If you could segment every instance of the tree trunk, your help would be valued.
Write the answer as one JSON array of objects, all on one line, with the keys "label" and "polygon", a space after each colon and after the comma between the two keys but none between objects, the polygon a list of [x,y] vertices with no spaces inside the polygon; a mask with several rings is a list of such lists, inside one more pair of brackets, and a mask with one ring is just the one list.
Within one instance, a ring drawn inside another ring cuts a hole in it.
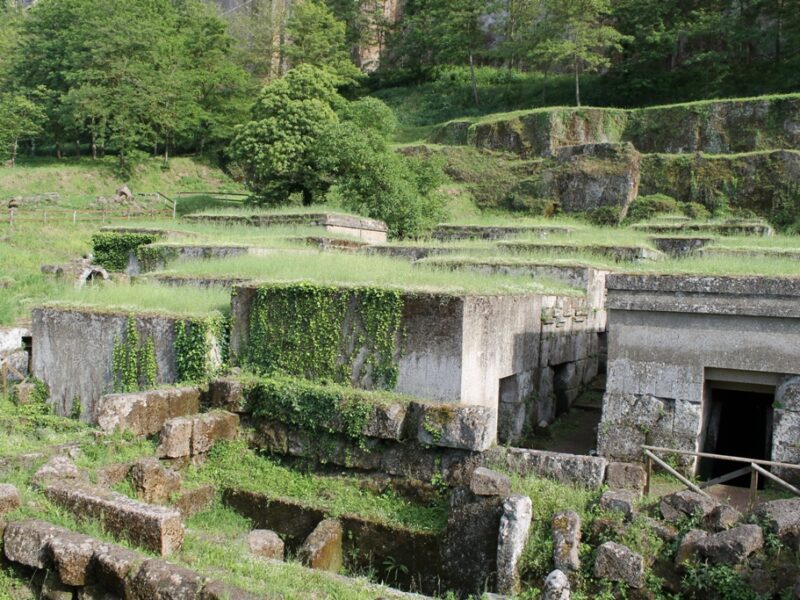
[{"label": "tree trunk", "polygon": [[16,165],[16,159],[18,151],[18,139],[16,136],[13,141],[12,150],[11,162],[11,166],[13,169]]},{"label": "tree trunk", "polygon": [[61,160],[62,159],[62,155],[61,146],[60,142],[56,142],[56,156],[58,160]]},{"label": "tree trunk", "polygon": [[549,69],[545,69],[544,74],[544,79],[542,91],[542,105],[546,107],[547,99],[547,89],[549,73]]},{"label": "tree trunk", "polygon": [[169,161],[169,139],[168,136],[165,140],[164,151],[164,166],[167,166]]},{"label": "tree trunk", "polygon": [[480,106],[477,86],[474,69],[474,63],[473,54],[470,50],[469,57],[470,73],[472,89],[476,107]]},{"label": "tree trunk", "polygon": [[31,142],[31,149],[30,153],[31,157],[35,157],[36,155],[36,139],[32,137]]},{"label": "tree trunk", "polygon": [[96,118],[92,117],[91,122],[92,125],[91,130],[91,139],[92,159],[95,160],[97,159],[97,143],[96,124],[95,119]]},{"label": "tree trunk", "polygon": [[79,139],[76,139],[75,144],[75,150],[76,156],[77,158],[81,158],[81,154],[80,141]]},{"label": "tree trunk", "polygon": [[579,62],[577,56],[575,59],[575,88],[576,106],[579,107],[581,106],[580,93],[580,85]]}]

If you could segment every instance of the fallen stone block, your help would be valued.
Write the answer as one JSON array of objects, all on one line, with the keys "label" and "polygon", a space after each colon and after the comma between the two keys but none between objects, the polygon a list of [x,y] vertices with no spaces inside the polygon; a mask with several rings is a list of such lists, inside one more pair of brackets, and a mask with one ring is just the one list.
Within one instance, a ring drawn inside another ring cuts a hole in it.
[{"label": "fallen stone block", "polygon": [[181,513],[184,519],[207,509],[213,503],[216,493],[215,488],[211,485],[203,485],[196,488],[181,492],[173,504]]},{"label": "fallen stone block", "polygon": [[203,587],[204,579],[194,571],[173,565],[162,560],[151,559],[145,561],[139,568],[136,574],[131,581],[132,596],[134,600],[188,600],[197,598]]},{"label": "fallen stone block", "polygon": [[56,456],[49,460],[36,471],[31,479],[31,483],[36,487],[41,487],[52,481],[71,480],[77,480],[81,478],[81,474],[74,462],[65,456]]},{"label": "fallen stone block", "polygon": [[662,540],[668,543],[670,543],[677,539],[678,531],[674,526],[654,518],[645,516],[644,521],[649,528]]},{"label": "fallen stone block", "polygon": [[98,541],[86,535],[76,533],[66,532],[53,536],[48,542],[48,549],[57,573],[62,583],[72,586],[85,586],[90,579],[89,574],[90,566],[95,550],[99,545]]},{"label": "fallen stone block", "polygon": [[545,580],[543,595],[543,600],[570,600],[571,592],[570,582],[566,574],[560,570],[556,569],[549,574]]},{"label": "fallen stone block", "polygon": [[764,541],[762,529],[757,525],[747,524],[707,536],[697,543],[697,548],[700,554],[714,564],[725,564],[734,565],[742,562],[752,554],[763,548]]},{"label": "fallen stone block", "polygon": [[627,490],[612,490],[603,493],[600,499],[600,505],[602,509],[611,512],[618,512],[622,513],[626,520],[631,520],[637,511],[636,505],[637,493]]},{"label": "fallen stone block", "polygon": [[486,451],[496,441],[493,429],[494,413],[489,407],[470,405],[423,405],[414,403],[416,408],[420,411],[420,418],[417,429],[418,439],[421,443],[433,446],[479,451]]},{"label": "fallen stone block", "polygon": [[181,489],[181,476],[170,469],[165,469],[156,458],[141,458],[131,467],[129,476],[132,485],[139,499],[145,502],[158,504],[165,503],[176,493]]},{"label": "fallen stone block", "polygon": [[132,464],[128,462],[124,463],[117,463],[100,467],[96,469],[96,483],[102,487],[112,487],[122,482],[128,477]]},{"label": "fallen stone block", "polygon": [[368,419],[363,432],[364,436],[374,438],[398,441],[402,440],[403,436],[408,408],[407,404],[395,402],[388,404],[377,404],[372,407],[372,412]]},{"label": "fallen stone block", "polygon": [[606,471],[606,483],[611,490],[628,490],[636,492],[639,494],[643,493],[646,482],[646,473],[644,467],[637,463],[609,462]]},{"label": "fallen stone block", "polygon": [[160,433],[160,443],[156,454],[161,458],[182,458],[191,456],[192,450],[192,441],[193,419],[189,417],[178,417],[167,420],[164,424]]},{"label": "fallen stone block", "polygon": [[796,550],[800,550],[800,498],[767,501],[756,508],[755,514],[765,520],[767,527],[786,544]]},{"label": "fallen stone block", "polygon": [[184,534],[180,512],[175,508],[145,504],[114,492],[88,485],[63,483],[49,485],[45,490],[45,495],[54,503],[67,509],[79,518],[95,518],[103,524],[104,528],[113,534],[126,539],[136,545],[163,556],[169,555],[181,547]]},{"label": "fallen stone block", "polygon": [[209,386],[209,395],[211,407],[237,413],[247,412],[245,388],[242,382],[236,379],[221,378],[211,382]]},{"label": "fallen stone block", "polygon": [[685,518],[697,517],[702,519],[709,515],[719,503],[714,499],[689,490],[684,490],[662,497],[660,504],[660,510],[663,517],[668,521],[675,523]]},{"label": "fallen stone block", "polygon": [[473,472],[470,482],[470,489],[472,493],[478,496],[508,496],[511,492],[511,483],[508,477],[502,474],[484,467],[478,467]]},{"label": "fallen stone block", "polygon": [[53,536],[67,534],[67,530],[42,521],[32,520],[24,520],[10,523],[5,529],[3,539],[4,553],[7,559],[13,562],[36,569],[44,569],[48,567],[50,559],[48,545]]},{"label": "fallen stone block", "polygon": [[93,575],[98,583],[121,598],[132,598],[130,587],[130,577],[145,559],[143,555],[128,549],[112,544],[103,543],[96,548],[93,556],[92,569]]},{"label": "fallen stone block", "polygon": [[234,440],[238,432],[239,422],[239,416],[232,413],[221,411],[214,412],[198,415],[193,418],[192,445],[192,455],[204,454],[210,451],[215,442],[221,440]]},{"label": "fallen stone block", "polygon": [[283,560],[284,557],[285,547],[283,540],[274,532],[270,530],[257,530],[250,531],[246,539],[247,546],[250,553],[261,557],[279,560]]},{"label": "fallen stone block", "polygon": [[102,586],[89,585],[89,586],[82,587],[77,590],[77,600],[122,600],[122,597],[119,596],[108,591]]},{"label": "fallen stone block", "polygon": [[520,576],[519,571],[519,562],[526,544],[532,519],[532,502],[528,496],[515,495],[505,499],[502,506],[502,512],[498,537],[497,558],[497,588],[500,593],[513,594],[519,591]]},{"label": "fallen stone block", "polygon": [[704,518],[703,523],[705,527],[717,532],[726,530],[737,524],[742,518],[742,514],[734,508],[725,504],[719,504]]},{"label": "fallen stone block", "polygon": [[17,509],[21,506],[21,499],[18,489],[14,486],[10,484],[0,484],[0,515],[2,515]]},{"label": "fallen stone block", "polygon": [[343,529],[341,523],[335,519],[326,519],[319,524],[306,539],[299,552],[299,558],[304,565],[314,569],[335,572],[341,571],[343,563],[343,551],[342,547],[343,535]]},{"label": "fallen stone block", "polygon": [[684,535],[679,544],[676,552],[674,561],[675,565],[680,565],[688,561],[693,561],[697,559],[699,554],[698,549],[698,544],[709,535],[705,531],[698,529],[691,529]]},{"label": "fallen stone block", "polygon": [[553,516],[552,525],[554,564],[556,569],[567,572],[576,572],[580,570],[580,560],[579,556],[581,535],[581,519],[576,511],[564,511]]},{"label": "fallen stone block", "polygon": [[593,572],[595,577],[612,581],[622,582],[633,588],[638,589],[644,586],[644,561],[642,556],[634,552],[625,546],[614,542],[605,542],[598,549]]},{"label": "fallen stone block", "polygon": [[488,453],[487,464],[492,464],[497,460],[511,471],[524,475],[533,474],[553,479],[561,483],[576,485],[593,489],[601,487],[605,479],[605,473],[608,462],[605,458],[552,452],[519,448],[494,448]]},{"label": "fallen stone block", "polygon": [[105,432],[128,431],[138,436],[149,436],[157,434],[168,419],[180,416],[196,414],[200,408],[200,389],[192,387],[173,388],[126,394],[111,394],[103,396],[98,400],[94,411],[96,423]]},{"label": "fallen stone block", "polygon": [[30,355],[25,350],[19,350],[0,357],[0,368],[6,367],[6,381],[9,383],[19,383],[24,381],[27,377],[29,373],[28,368],[30,359]]}]

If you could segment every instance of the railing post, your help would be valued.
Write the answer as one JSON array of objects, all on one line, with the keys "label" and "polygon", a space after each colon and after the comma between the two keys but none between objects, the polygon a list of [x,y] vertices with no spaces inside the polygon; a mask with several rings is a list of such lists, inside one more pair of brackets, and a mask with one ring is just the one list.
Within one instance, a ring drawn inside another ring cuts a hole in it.
[{"label": "railing post", "polygon": [[646,455],[645,460],[645,465],[646,477],[644,493],[645,496],[649,496],[651,491],[652,465],[652,460],[649,455]]},{"label": "railing post", "polygon": [[758,482],[759,472],[751,466],[750,496],[750,509],[755,508],[757,500]]}]

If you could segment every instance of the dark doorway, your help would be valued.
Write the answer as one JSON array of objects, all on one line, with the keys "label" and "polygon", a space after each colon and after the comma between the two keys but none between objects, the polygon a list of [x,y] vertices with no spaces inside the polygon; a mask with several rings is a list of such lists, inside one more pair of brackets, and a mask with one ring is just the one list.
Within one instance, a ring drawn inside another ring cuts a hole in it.
[{"label": "dark doorway", "polygon": [[[728,389],[724,387],[711,387],[710,392],[710,405],[706,414],[706,434],[703,451],[709,453],[758,459],[770,459],[771,452],[774,393]],[[705,458],[701,460],[699,472],[701,478],[707,480],[716,478],[746,466],[745,463],[717,459]],[[745,487],[750,485],[750,477],[748,473],[725,484]]]}]

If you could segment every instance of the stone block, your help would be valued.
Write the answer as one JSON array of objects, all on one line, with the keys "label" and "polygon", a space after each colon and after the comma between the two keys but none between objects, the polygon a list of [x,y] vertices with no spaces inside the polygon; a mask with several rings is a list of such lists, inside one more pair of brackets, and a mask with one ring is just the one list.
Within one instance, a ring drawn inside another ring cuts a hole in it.
[{"label": "stone block", "polygon": [[775,397],[775,403],[776,407],[787,411],[800,412],[800,377],[790,377],[780,384],[776,390]]},{"label": "stone block", "polygon": [[320,523],[305,540],[299,552],[299,558],[304,565],[313,569],[328,571],[336,573],[341,570],[343,563],[343,530],[341,522],[335,519],[326,519]]},{"label": "stone block", "polygon": [[800,498],[776,500],[763,503],[756,508],[755,514],[764,519],[769,530],[780,538],[786,545],[800,551]]},{"label": "stone block", "polygon": [[646,484],[646,472],[643,466],[638,463],[610,462],[606,470],[606,483],[611,490],[627,490],[642,494]]},{"label": "stone block", "polygon": [[734,565],[742,562],[755,552],[763,548],[764,541],[762,529],[757,525],[751,524],[744,524],[703,538],[697,545],[698,552],[713,564],[725,564]]},{"label": "stone block", "polygon": [[209,386],[209,395],[211,407],[237,413],[247,412],[245,392],[244,386],[242,382],[236,379],[230,378],[221,378],[211,382]]},{"label": "stone block", "polygon": [[542,600],[570,600],[571,594],[571,589],[569,580],[567,576],[563,571],[557,569],[548,574],[545,580]]},{"label": "stone block", "polygon": [[163,556],[167,555],[179,549],[183,541],[184,534],[180,512],[173,508],[146,504],[104,489],[77,483],[54,483],[45,488],[45,495],[54,503],[66,509],[79,518],[96,518],[101,522],[106,530],[115,535],[126,539],[134,544]]},{"label": "stone block", "polygon": [[82,587],[77,590],[77,600],[124,600],[119,596],[110,592],[101,586],[90,585],[88,586]]},{"label": "stone block", "polygon": [[80,479],[81,475],[77,467],[72,460],[64,456],[56,456],[49,460],[37,470],[31,479],[31,483],[36,487],[40,487],[52,481],[67,481]]},{"label": "stone block", "polygon": [[21,500],[19,492],[16,487],[10,484],[0,484],[0,516],[17,509],[21,506]]},{"label": "stone block", "polygon": [[96,548],[93,556],[92,571],[95,580],[105,588],[117,595],[127,599],[133,597],[130,588],[130,580],[138,566],[145,560],[144,556],[126,548],[111,544],[103,543]]},{"label": "stone block", "polygon": [[673,526],[651,517],[645,516],[643,519],[647,526],[664,542],[670,543],[676,540],[678,535],[678,530]]},{"label": "stone block", "polygon": [[642,556],[623,545],[613,542],[606,542],[598,548],[593,571],[595,577],[612,581],[622,582],[635,589],[641,589],[644,584],[644,561]]},{"label": "stone block", "polygon": [[501,498],[489,497],[476,500],[451,509],[440,548],[445,584],[449,588],[461,590],[465,593],[479,595],[486,587],[493,588],[497,570],[498,548],[500,524],[503,511]]},{"label": "stone block", "polygon": [[528,496],[516,495],[504,499],[498,537],[497,558],[497,588],[500,593],[513,594],[519,591],[520,578],[519,571],[519,562],[526,544],[532,519],[532,502]]},{"label": "stone block", "polygon": [[402,440],[407,412],[409,405],[400,403],[391,403],[389,404],[377,404],[372,407],[372,413],[369,418],[365,427],[363,434],[368,437],[398,441]]},{"label": "stone block", "polygon": [[159,433],[166,421],[175,417],[199,413],[201,392],[198,388],[184,387],[125,394],[112,394],[103,396],[97,401],[94,412],[96,421],[99,427],[105,432],[128,431],[138,436],[150,436]]},{"label": "stone block", "polygon": [[174,500],[174,505],[180,512],[183,518],[185,519],[205,510],[213,503],[216,493],[215,488],[211,485],[201,485],[200,487],[182,491],[178,497]]},{"label": "stone block", "polygon": [[713,531],[723,531],[732,527],[742,520],[742,514],[734,508],[725,504],[719,504],[704,518],[703,523],[705,527]]},{"label": "stone block", "polygon": [[7,366],[6,377],[7,383],[19,383],[24,381],[27,377],[29,373],[28,368],[30,356],[27,351],[21,350],[0,356],[0,366]]},{"label": "stone block", "polygon": [[57,573],[62,583],[72,586],[85,586],[90,579],[90,566],[96,549],[99,545],[98,541],[88,536],[76,533],[62,533],[52,537],[48,542],[48,549]]},{"label": "stone block", "polygon": [[44,569],[50,567],[50,556],[48,546],[49,542],[57,535],[62,535],[69,532],[64,529],[42,521],[32,520],[24,520],[10,523],[5,529],[3,537],[4,554],[9,561],[36,569]]},{"label": "stone block", "polygon": [[270,530],[257,530],[250,531],[246,539],[248,550],[253,554],[261,557],[279,560],[283,560],[285,551],[285,546],[283,540],[274,532]]},{"label": "stone block", "polygon": [[660,511],[663,517],[668,521],[675,523],[684,518],[691,517],[695,517],[704,518],[712,512],[719,503],[712,498],[689,490],[684,490],[662,497],[660,504]]},{"label": "stone block", "polygon": [[487,464],[498,461],[513,472],[523,475],[533,474],[550,478],[562,483],[590,488],[599,488],[604,482],[607,463],[605,458],[518,448],[495,448],[488,455]]},{"label": "stone block", "polygon": [[470,489],[476,496],[508,496],[511,492],[511,483],[508,477],[502,474],[484,467],[479,467],[474,470],[470,483]]},{"label": "stone block", "polygon": [[193,419],[188,417],[176,417],[166,421],[161,429],[159,446],[157,450],[157,455],[162,458],[182,458],[191,456],[192,450],[192,441]]},{"label": "stone block", "polygon": [[680,565],[688,561],[695,561],[698,557],[698,544],[708,535],[705,531],[698,529],[691,529],[684,535],[679,544],[674,559],[675,565]]},{"label": "stone block", "polygon": [[473,405],[421,405],[421,416],[418,426],[418,438],[421,443],[434,446],[480,451],[488,450],[495,441],[494,426],[494,411],[488,407]]},{"label": "stone block", "polygon": [[222,411],[215,411],[210,413],[199,415],[193,418],[192,445],[192,455],[204,454],[208,452],[216,441],[223,440],[234,440],[238,434],[239,420],[238,415]]},{"label": "stone block", "polygon": [[581,519],[576,511],[565,511],[552,516],[553,555],[554,565],[557,570],[568,572],[576,572],[580,570],[580,561]]},{"label": "stone block", "polygon": [[626,520],[631,520],[637,511],[636,503],[637,497],[637,493],[627,490],[611,490],[603,493],[600,500],[600,505],[603,510],[611,512],[618,512],[622,514]]},{"label": "stone block", "polygon": [[103,487],[112,487],[122,482],[128,477],[132,464],[130,463],[117,463],[96,468],[97,484]]},{"label": "stone block", "polygon": [[[783,409],[775,409],[773,415],[772,460],[790,464],[800,464],[800,412]],[[800,483],[800,469],[774,467],[773,471],[776,475],[794,484]]]},{"label": "stone block", "polygon": [[132,600],[193,600],[198,596],[203,586],[204,581],[202,577],[195,572],[157,559],[150,559],[143,563],[131,581]]},{"label": "stone block", "polygon": [[159,504],[165,503],[181,489],[181,476],[173,470],[164,468],[157,458],[141,458],[131,468],[129,477],[137,497],[145,502]]}]

